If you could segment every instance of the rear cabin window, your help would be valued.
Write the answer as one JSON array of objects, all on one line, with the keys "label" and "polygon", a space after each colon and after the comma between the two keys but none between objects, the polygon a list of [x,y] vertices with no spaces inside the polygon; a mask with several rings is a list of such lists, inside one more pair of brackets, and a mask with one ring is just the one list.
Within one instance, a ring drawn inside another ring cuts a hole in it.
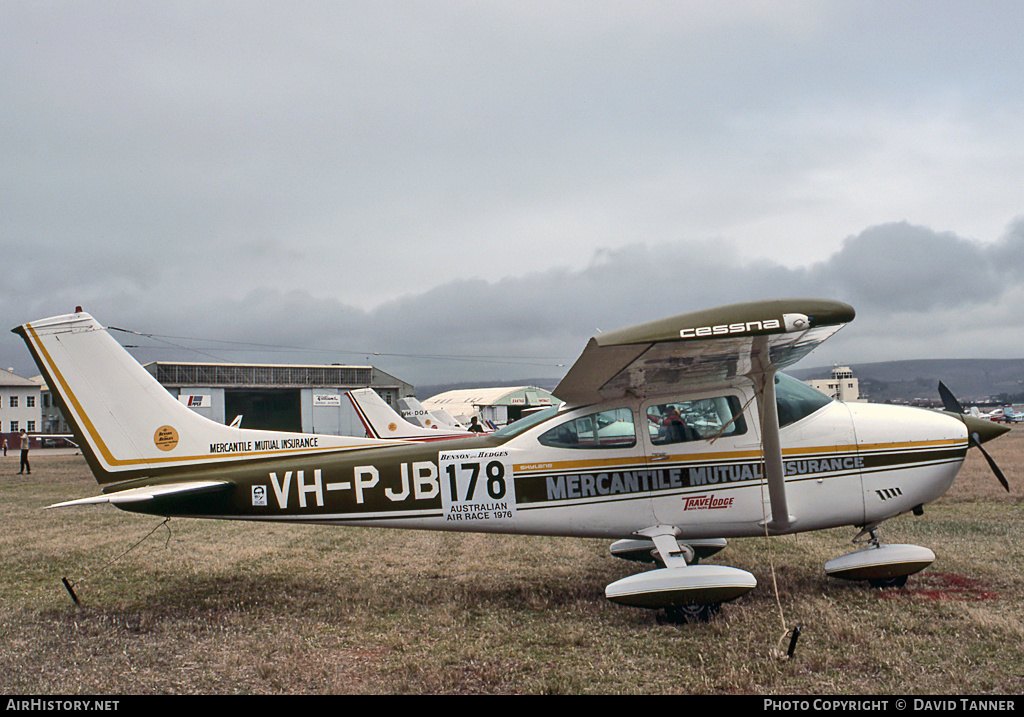
[{"label": "rear cabin window", "polygon": [[747,430],[739,399],[735,396],[725,396],[688,401],[680,401],[649,406],[646,413],[649,434],[653,445],[662,445],[715,438],[722,436],[734,436],[744,434]]},{"label": "rear cabin window", "polygon": [[542,445],[559,448],[578,448],[595,449],[628,448],[636,445],[636,435],[632,410],[625,408],[620,408],[590,414],[567,421],[544,433],[538,439]]}]

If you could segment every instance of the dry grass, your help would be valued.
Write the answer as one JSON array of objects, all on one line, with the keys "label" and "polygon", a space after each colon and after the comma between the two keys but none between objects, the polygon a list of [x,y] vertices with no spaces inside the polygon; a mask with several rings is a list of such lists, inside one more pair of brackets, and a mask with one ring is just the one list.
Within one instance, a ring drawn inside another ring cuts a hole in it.
[{"label": "dry grass", "polygon": [[[938,554],[935,564],[901,590],[880,591],[824,577],[821,564],[848,550],[853,529],[778,538],[735,541],[715,560],[752,571],[760,581],[757,590],[724,607],[718,620],[710,625],[660,626],[651,612],[615,606],[603,598],[603,586],[640,568],[609,557],[605,542],[177,520],[155,532],[127,555],[121,554],[159,525],[159,520],[102,506],[40,512],[43,505],[97,492],[81,458],[33,453],[34,476],[16,476],[16,457],[0,464],[3,480],[0,599],[0,682],[7,694],[608,693],[887,694],[1018,693],[1024,683],[1024,428],[987,445],[1011,480],[1012,495],[1004,494],[975,450],[953,490],[920,518],[904,517],[883,527],[885,540],[926,544]],[[776,659],[785,628],[799,623],[804,629],[793,660]],[[62,575],[73,581],[82,604],[76,607],[61,584]],[[776,602],[772,565],[780,596]]]}]

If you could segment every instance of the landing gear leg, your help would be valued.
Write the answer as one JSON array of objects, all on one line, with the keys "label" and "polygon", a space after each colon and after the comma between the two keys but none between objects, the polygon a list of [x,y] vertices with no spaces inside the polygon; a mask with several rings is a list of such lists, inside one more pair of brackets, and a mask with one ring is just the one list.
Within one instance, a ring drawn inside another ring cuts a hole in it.
[{"label": "landing gear leg", "polygon": [[[876,548],[881,544],[876,532],[877,528],[877,523],[875,527],[863,529],[852,541],[855,544],[866,542],[870,546]],[[864,536],[867,535],[868,539],[864,542]]]}]

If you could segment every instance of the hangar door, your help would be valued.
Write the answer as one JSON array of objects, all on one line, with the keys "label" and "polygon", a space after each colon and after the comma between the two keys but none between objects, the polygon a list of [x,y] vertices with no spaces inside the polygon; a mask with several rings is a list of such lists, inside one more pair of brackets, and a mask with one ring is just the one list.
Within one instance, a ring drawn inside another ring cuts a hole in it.
[{"label": "hangar door", "polygon": [[302,432],[301,405],[300,389],[250,389],[248,390],[225,390],[225,421],[230,423],[236,416],[241,415],[243,428],[295,432]]}]

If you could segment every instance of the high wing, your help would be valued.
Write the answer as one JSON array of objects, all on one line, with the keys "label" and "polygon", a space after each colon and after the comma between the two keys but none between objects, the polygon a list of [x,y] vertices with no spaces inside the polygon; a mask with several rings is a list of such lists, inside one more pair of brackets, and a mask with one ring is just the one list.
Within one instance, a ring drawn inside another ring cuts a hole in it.
[{"label": "high wing", "polygon": [[754,377],[795,363],[854,318],[854,309],[845,303],[816,299],[783,299],[740,303],[714,309],[689,313],[594,336],[552,394],[570,405],[585,405],[630,394],[649,397],[675,390],[681,383],[691,388],[720,386],[743,377]]},{"label": "high wing", "polygon": [[678,389],[680,385],[699,390],[749,380],[757,392],[765,475],[773,514],[766,527],[776,531],[787,531],[797,520],[788,511],[775,391],[775,372],[798,361],[856,316],[853,307],[840,302],[814,299],[781,299],[737,304],[685,314],[592,337],[583,352],[552,394],[571,405],[583,405],[624,396],[650,397]]}]

